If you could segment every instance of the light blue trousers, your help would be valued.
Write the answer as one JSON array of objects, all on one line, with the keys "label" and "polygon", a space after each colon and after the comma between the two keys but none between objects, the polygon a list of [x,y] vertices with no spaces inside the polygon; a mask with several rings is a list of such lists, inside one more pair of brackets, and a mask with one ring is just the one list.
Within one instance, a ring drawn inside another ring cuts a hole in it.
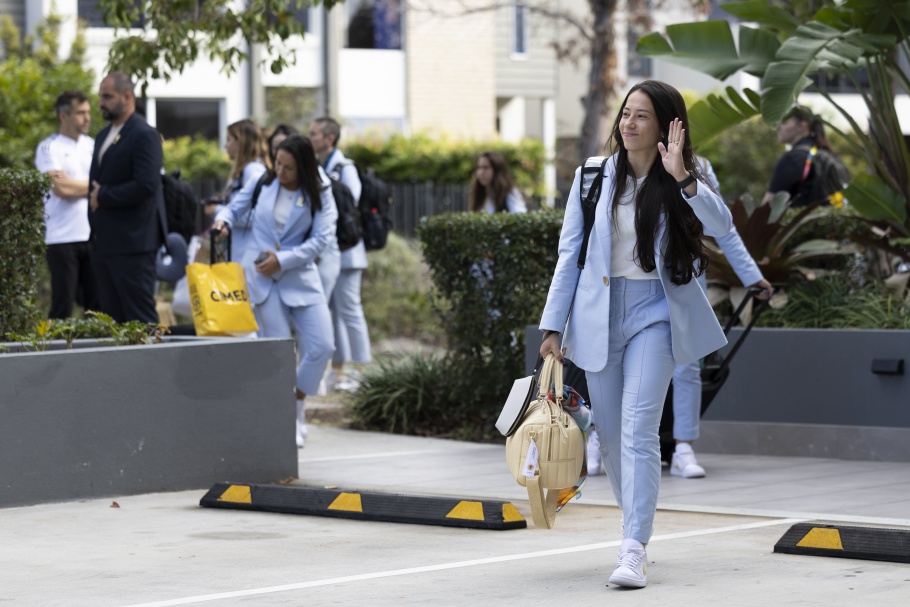
[{"label": "light blue trousers", "polygon": [[281,302],[277,287],[273,286],[265,301],[255,307],[254,311],[259,328],[258,337],[267,337],[290,338],[292,321],[296,338],[298,359],[296,387],[307,395],[316,394],[325,368],[335,348],[331,325],[331,317],[326,302],[308,306],[290,307]]},{"label": "light blue trousers", "polygon": [[366,364],[371,362],[371,345],[367,325],[362,306],[361,295],[362,269],[341,270],[330,301],[335,336],[336,348],[332,362],[341,363],[352,361],[357,364]]},{"label": "light blue trousers", "polygon": [[651,536],[660,482],[661,470],[658,428],[668,387],[676,365],[672,353],[668,305],[659,280],[629,280],[618,277],[611,278],[608,364],[601,372],[586,372],[593,412],[605,465],[616,500],[623,513],[624,536],[646,544]]},{"label": "light blue trousers", "polygon": [[318,260],[317,266],[327,303],[329,302],[336,286],[341,269],[341,253],[336,246],[332,246],[323,251]]},{"label": "light blue trousers", "polygon": [[[685,364],[677,364],[673,376],[673,413],[674,419],[673,438],[682,441],[693,441],[699,438],[702,395],[701,366],[699,362]],[[707,291],[706,277],[704,273],[696,279],[702,289]]]}]

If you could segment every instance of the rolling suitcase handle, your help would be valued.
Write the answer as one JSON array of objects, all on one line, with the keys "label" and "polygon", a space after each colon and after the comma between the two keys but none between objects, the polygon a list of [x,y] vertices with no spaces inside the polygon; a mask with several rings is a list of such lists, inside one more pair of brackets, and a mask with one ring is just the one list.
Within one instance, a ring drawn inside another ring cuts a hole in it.
[{"label": "rolling suitcase handle", "polygon": [[[216,263],[217,257],[216,243],[217,243],[216,233],[213,229],[209,231],[210,239],[210,265]],[[227,230],[225,255],[224,256],[226,262],[231,262],[231,252],[232,248],[231,244],[232,232],[229,227]]]},{"label": "rolling suitcase handle", "polygon": [[[761,300],[755,309],[750,320],[728,354],[724,358],[720,366],[715,373],[715,376],[721,377],[753,327],[762,313],[769,306],[769,300]],[[749,297],[744,298],[737,308],[733,315],[724,328],[724,335],[728,334],[733,325],[736,321],[747,303],[763,291],[760,289],[754,288],[749,290]]]}]

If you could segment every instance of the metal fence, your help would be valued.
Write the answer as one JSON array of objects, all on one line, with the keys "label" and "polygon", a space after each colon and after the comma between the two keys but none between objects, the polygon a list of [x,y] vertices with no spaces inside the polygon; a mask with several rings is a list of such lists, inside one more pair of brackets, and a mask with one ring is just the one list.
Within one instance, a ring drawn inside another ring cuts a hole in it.
[{"label": "metal fence", "polygon": [[[412,238],[416,236],[415,230],[421,219],[425,217],[447,212],[463,212],[468,210],[469,184],[437,184],[430,182],[417,183],[401,182],[389,182],[389,186],[392,194],[391,216],[393,223],[393,231],[403,237]],[[215,180],[202,180],[191,182],[198,200],[202,203],[220,194],[221,184]],[[197,225],[199,232],[207,227],[201,203]]]}]

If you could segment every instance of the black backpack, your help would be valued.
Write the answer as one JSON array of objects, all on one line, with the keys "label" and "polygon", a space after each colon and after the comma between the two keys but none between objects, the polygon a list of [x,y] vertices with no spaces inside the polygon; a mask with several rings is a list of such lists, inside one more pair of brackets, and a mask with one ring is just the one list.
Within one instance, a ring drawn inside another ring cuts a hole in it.
[{"label": "black backpack", "polygon": [[362,186],[362,190],[358,205],[360,211],[362,226],[362,234],[366,250],[379,250],[386,246],[388,234],[392,227],[391,212],[392,197],[390,188],[386,183],[377,177],[371,168],[361,173],[358,168],[358,172]]},{"label": "black backpack", "polygon": [[350,190],[341,180],[341,172],[346,163],[338,163],[329,175],[333,194],[338,212],[336,233],[339,249],[343,251],[355,246],[361,239],[363,234],[360,213]]},{"label": "black backpack", "polygon": [[[338,175],[333,173],[330,177],[332,192],[338,211],[338,219],[336,225],[336,236],[340,251],[346,250],[357,244],[361,238],[361,228],[358,210],[354,202],[353,196],[348,188],[340,182]],[[255,209],[262,189],[266,182],[270,182],[270,173],[266,173],[258,181],[252,194],[251,209]],[[312,229],[311,225],[304,238],[309,238]],[[312,216],[315,216],[315,208],[311,206]]]},{"label": "black backpack", "polygon": [[197,219],[200,206],[193,190],[189,183],[180,179],[180,170],[169,173],[162,173],[162,181],[163,193],[168,232],[181,234],[188,244],[197,229]]},{"label": "black backpack", "polygon": [[[827,201],[830,196],[845,189],[849,184],[851,177],[848,169],[839,157],[825,149],[814,147],[798,146],[802,149],[806,149],[808,153],[807,162],[815,169],[808,198],[802,197],[804,199],[795,201],[793,206],[800,206],[819,201]],[[802,184],[808,177],[808,172],[805,172],[800,182]]]}]

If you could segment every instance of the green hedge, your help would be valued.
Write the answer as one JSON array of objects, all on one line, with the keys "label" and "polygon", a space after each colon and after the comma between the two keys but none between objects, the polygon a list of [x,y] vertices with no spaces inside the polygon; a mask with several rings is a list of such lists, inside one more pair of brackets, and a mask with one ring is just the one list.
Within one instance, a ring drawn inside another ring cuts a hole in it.
[{"label": "green hedge", "polygon": [[0,241],[0,302],[0,336],[27,331],[35,324],[39,316],[36,300],[40,269],[44,261],[44,200],[50,188],[50,180],[47,175],[34,171],[15,169],[0,169],[0,234],[4,235]]},{"label": "green hedge", "polygon": [[[448,362],[453,368],[452,406],[465,408],[465,422],[475,424],[474,437],[491,436],[493,424],[514,380],[523,374],[525,354],[524,326],[538,323],[543,308],[557,258],[558,240],[564,214],[560,211],[543,211],[525,214],[450,213],[427,218],[417,231],[434,282],[446,305],[440,309],[448,338]],[[470,429],[461,429],[459,436],[471,437]]]},{"label": "green hedge", "polygon": [[345,154],[360,166],[373,168],[379,177],[385,180],[403,182],[468,183],[471,178],[477,156],[484,151],[495,151],[501,153],[507,161],[519,188],[526,194],[537,196],[545,194],[542,179],[544,160],[544,148],[540,141],[524,140],[516,145],[500,141],[458,141],[423,133],[407,137],[400,135],[393,135],[387,138],[375,138],[345,141],[341,145]]},{"label": "green hedge", "polygon": [[165,171],[170,172],[179,169],[183,180],[192,181],[199,180],[214,179],[225,181],[231,169],[231,163],[226,153],[219,145],[217,141],[208,140],[200,137],[180,137],[163,141],[163,156]]}]

